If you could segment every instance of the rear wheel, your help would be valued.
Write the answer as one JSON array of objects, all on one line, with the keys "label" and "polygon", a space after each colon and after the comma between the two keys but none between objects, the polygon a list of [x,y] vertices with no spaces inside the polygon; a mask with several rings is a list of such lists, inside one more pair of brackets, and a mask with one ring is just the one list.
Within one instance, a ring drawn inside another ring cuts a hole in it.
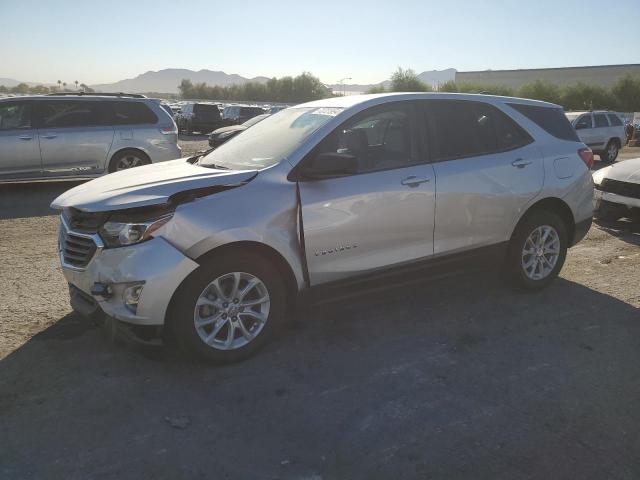
[{"label": "rear wheel", "polygon": [[171,318],[171,325],[179,345],[185,350],[203,359],[221,363],[239,361],[253,354],[266,343],[284,317],[286,311],[285,288],[276,268],[262,257],[254,254],[217,257],[199,267],[183,284],[178,291]]},{"label": "rear wheel", "polygon": [[548,286],[558,275],[565,261],[568,244],[567,228],[563,220],[557,214],[547,211],[538,211],[530,214],[519,224],[511,239],[508,260],[510,272],[513,279],[519,287],[529,290],[536,290]]},{"label": "rear wheel", "polygon": [[600,155],[601,158],[604,162],[611,163],[615,162],[619,152],[619,145],[618,141],[614,140],[610,140],[605,149]]},{"label": "rear wheel", "polygon": [[116,153],[112,158],[108,169],[110,173],[148,164],[152,163],[150,159],[145,153],[138,150],[123,150],[123,151]]}]

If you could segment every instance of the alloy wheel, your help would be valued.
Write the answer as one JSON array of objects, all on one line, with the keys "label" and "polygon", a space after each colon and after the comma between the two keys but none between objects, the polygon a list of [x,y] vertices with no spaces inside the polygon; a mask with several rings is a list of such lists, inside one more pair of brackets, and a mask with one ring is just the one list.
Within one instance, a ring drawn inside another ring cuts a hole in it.
[{"label": "alloy wheel", "polygon": [[234,350],[246,345],[257,337],[265,326],[269,316],[270,300],[268,291],[264,283],[257,277],[251,274],[243,272],[233,272],[218,277],[207,285],[198,298],[194,310],[194,323],[199,337],[206,345],[219,350]]},{"label": "alloy wheel", "polygon": [[535,228],[525,241],[521,257],[521,262],[523,270],[528,277],[533,280],[541,280],[547,277],[554,269],[558,261],[560,253],[560,238],[556,230],[552,227],[548,225],[543,225]]},{"label": "alloy wheel", "polygon": [[144,160],[141,158],[134,154],[127,154],[118,161],[116,165],[116,171],[119,171],[135,167],[140,166],[144,164]]}]

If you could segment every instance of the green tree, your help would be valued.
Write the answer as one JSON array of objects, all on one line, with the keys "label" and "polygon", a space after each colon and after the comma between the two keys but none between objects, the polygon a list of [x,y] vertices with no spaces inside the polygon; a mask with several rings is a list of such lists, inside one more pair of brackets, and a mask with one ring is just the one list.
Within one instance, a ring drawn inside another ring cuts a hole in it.
[{"label": "green tree", "polygon": [[372,87],[367,90],[367,93],[374,94],[384,93],[387,92],[387,91],[383,84],[379,84]]},{"label": "green tree", "polygon": [[30,92],[30,86],[25,83],[19,83],[19,84],[12,88],[11,91],[12,93],[25,94]]},{"label": "green tree", "polygon": [[562,103],[562,90],[556,85],[539,79],[535,81],[524,85],[518,90],[517,95],[519,97],[545,101],[557,104]]},{"label": "green tree", "polygon": [[431,87],[420,80],[412,69],[403,69],[400,67],[391,75],[391,91],[398,92],[419,92],[432,91]]},{"label": "green tree", "polygon": [[575,84],[565,87],[562,94],[561,103],[566,110],[580,110],[603,109],[615,109],[616,103],[616,99],[610,90],[600,86],[579,82]]},{"label": "green tree", "polygon": [[633,76],[630,74],[622,77],[612,86],[611,91],[612,95],[615,97],[617,108],[618,110],[626,112],[636,112],[640,111],[640,76]]}]

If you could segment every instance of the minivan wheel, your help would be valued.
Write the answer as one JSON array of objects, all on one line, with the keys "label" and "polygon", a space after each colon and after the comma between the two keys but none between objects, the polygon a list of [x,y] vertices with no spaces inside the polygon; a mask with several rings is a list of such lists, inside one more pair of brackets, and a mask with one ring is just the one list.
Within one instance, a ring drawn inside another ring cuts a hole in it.
[{"label": "minivan wheel", "polygon": [[189,276],[177,292],[170,321],[177,342],[186,351],[202,359],[222,363],[239,361],[253,354],[266,343],[284,317],[286,310],[286,304],[284,283],[277,273],[278,269],[262,257],[254,254],[245,254],[211,258]]},{"label": "minivan wheel", "polygon": [[143,152],[136,150],[124,150],[119,152],[113,156],[109,165],[109,171],[110,173],[149,164],[151,163],[149,157]]},{"label": "minivan wheel", "polygon": [[538,211],[532,213],[520,223],[513,235],[510,243],[508,264],[512,277],[515,281],[517,286],[528,290],[536,290],[548,286],[558,275],[565,261],[568,243],[567,229],[563,220],[554,213],[546,211]]},{"label": "minivan wheel", "polygon": [[604,162],[611,163],[615,162],[619,152],[619,147],[618,142],[614,140],[610,140],[605,149],[600,155],[601,158]]}]

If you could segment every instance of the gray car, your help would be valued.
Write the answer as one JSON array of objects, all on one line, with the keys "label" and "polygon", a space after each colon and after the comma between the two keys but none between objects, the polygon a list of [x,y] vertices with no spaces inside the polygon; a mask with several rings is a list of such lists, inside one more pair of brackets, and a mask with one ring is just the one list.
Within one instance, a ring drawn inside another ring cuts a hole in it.
[{"label": "gray car", "polygon": [[620,149],[626,142],[626,136],[624,124],[620,118],[615,112],[605,111],[592,111],[588,112],[567,112],[567,117],[576,130],[580,139],[590,148],[605,162],[611,163],[615,162]]},{"label": "gray car", "polygon": [[594,154],[579,139],[559,106],[543,102],[491,96],[452,94],[388,94],[338,97],[301,105],[278,112],[206,155],[118,173],[75,187],[55,200],[51,206],[61,209],[60,256],[74,309],[88,315],[104,312],[110,325],[143,327],[175,337],[181,345],[205,358],[220,361],[235,361],[252,353],[272,335],[302,292],[322,289],[339,294],[373,273],[378,278],[419,269],[427,274],[463,267],[478,261],[490,270],[505,266],[514,284],[523,289],[545,288],[559,273],[568,248],[583,238],[592,224],[593,186],[590,169]]},{"label": "gray car", "polygon": [[30,180],[75,177],[92,177],[145,164],[181,158],[181,150],[177,143],[177,131],[174,121],[158,100],[123,96],[77,95],[56,95],[0,99],[0,181]]}]

